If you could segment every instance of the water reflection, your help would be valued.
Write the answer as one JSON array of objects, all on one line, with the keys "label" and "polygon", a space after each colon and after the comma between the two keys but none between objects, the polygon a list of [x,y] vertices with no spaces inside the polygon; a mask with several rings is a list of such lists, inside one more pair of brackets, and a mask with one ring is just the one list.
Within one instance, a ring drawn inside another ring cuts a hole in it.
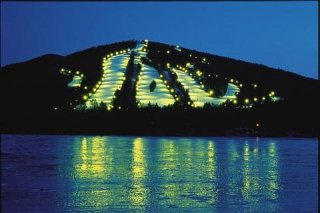
[{"label": "water reflection", "polygon": [[112,167],[109,165],[112,165],[112,155],[106,155],[107,153],[106,149],[107,141],[105,138],[99,137],[93,137],[89,142],[87,138],[83,138],[81,142],[80,154],[74,156],[80,156],[80,159],[76,159],[76,163],[75,167],[76,171],[76,175],[82,178],[107,178],[105,177],[113,171],[111,171]]},{"label": "water reflection", "polygon": [[268,194],[267,192],[268,199],[275,200],[278,198],[279,183],[278,164],[278,156],[276,144],[274,142],[270,142],[268,148],[269,159],[268,164]]},{"label": "water reflection", "polygon": [[[177,208],[184,210],[196,208],[206,211],[214,211],[224,203],[227,206],[239,204],[247,211],[263,211],[263,203],[267,203],[269,210],[278,210],[277,202],[280,188],[279,179],[279,160],[277,143],[270,141],[258,141],[250,139],[243,141],[232,140],[224,141],[208,139],[176,138],[165,139],[161,138],[97,137],[84,137],[74,143],[73,163],[74,173],[74,190],[68,204],[72,210],[83,209],[87,211],[125,210],[149,211],[147,210],[161,211],[165,208]],[[223,211],[231,211],[230,207],[225,207]]]},{"label": "water reflection", "polygon": [[92,210],[99,210],[103,209],[111,203],[113,195],[111,190],[107,187],[104,184],[112,174],[113,164],[113,153],[112,146],[109,146],[109,142],[107,137],[84,137],[79,141],[75,141],[74,154],[74,175],[72,175],[75,191],[71,194],[71,198],[67,202],[67,206],[73,210],[75,209]]},{"label": "water reflection", "polygon": [[242,174],[243,180],[241,192],[242,192],[243,201],[248,203],[247,207],[254,211],[262,211],[260,203],[266,202],[268,200],[272,200],[274,201],[269,203],[268,207],[270,211],[275,211],[277,207],[276,202],[275,202],[278,197],[278,178],[279,174],[277,164],[278,164],[277,149],[275,143],[269,142],[261,144],[259,142],[248,144],[250,143],[246,142],[243,148],[243,159]]},{"label": "water reflection", "polygon": [[146,203],[149,189],[146,188],[144,184],[144,179],[145,181],[146,175],[147,163],[145,157],[145,143],[142,138],[135,138],[133,142],[133,157],[132,168],[133,186],[131,191],[130,192],[130,199],[132,203],[133,206],[143,207]]}]

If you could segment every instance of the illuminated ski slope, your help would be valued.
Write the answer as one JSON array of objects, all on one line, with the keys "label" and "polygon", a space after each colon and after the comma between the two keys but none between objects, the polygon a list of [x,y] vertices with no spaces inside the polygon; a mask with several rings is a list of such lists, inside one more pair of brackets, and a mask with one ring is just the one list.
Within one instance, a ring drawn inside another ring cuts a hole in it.
[{"label": "illuminated ski slope", "polygon": [[238,86],[234,85],[236,84],[228,83],[228,85],[227,90],[225,95],[219,98],[210,98],[212,99],[210,103],[216,105],[220,105],[224,103],[227,99],[232,100],[230,101],[236,100],[236,94],[240,91]]},{"label": "illuminated ski slope", "polygon": [[[175,101],[171,94],[169,92],[162,80],[160,78],[158,71],[151,67],[152,66],[145,65],[143,64],[140,72],[139,79],[137,83],[137,92],[136,97],[137,101],[139,101],[142,107],[148,105],[149,103],[154,104],[156,104],[161,107],[163,106],[172,105]],[[154,80],[156,83],[156,87],[154,91],[150,93],[150,87],[149,89],[150,83]]]},{"label": "illuminated ski slope", "polygon": [[[122,84],[125,79],[125,75],[126,69],[129,59],[129,54],[121,54],[107,59],[104,63],[103,70],[104,72],[102,80],[100,85],[96,91],[90,98],[91,100],[95,99],[98,103],[103,102],[107,104],[107,106],[110,106],[116,90],[121,88]],[[91,104],[90,100],[86,102],[88,106],[91,106]]]},{"label": "illuminated ski slope", "polygon": [[74,76],[72,81],[68,84],[68,87],[80,87],[82,81],[82,77],[75,75],[77,76]]},{"label": "illuminated ski slope", "polygon": [[223,103],[228,99],[232,100],[236,98],[235,94],[239,91],[239,89],[236,85],[232,84],[229,83],[226,95],[220,98],[214,98],[209,96],[209,93],[202,89],[200,85],[189,75],[187,73],[177,69],[173,69],[173,71],[177,74],[178,78],[178,81],[180,81],[184,87],[185,89],[189,89],[189,95],[191,99],[194,103],[195,107],[202,107],[205,103],[209,103],[217,105],[221,105]]}]

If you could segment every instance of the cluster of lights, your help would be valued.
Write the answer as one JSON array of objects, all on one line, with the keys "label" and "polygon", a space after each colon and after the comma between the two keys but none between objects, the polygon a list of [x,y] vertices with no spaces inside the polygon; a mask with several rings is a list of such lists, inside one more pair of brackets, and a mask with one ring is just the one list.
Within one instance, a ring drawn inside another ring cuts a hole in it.
[{"label": "cluster of lights", "polygon": [[62,68],[60,71],[61,74],[65,74],[66,75],[71,74],[71,70],[67,70]]},{"label": "cluster of lights", "polygon": [[[83,74],[79,71],[75,71],[74,74],[72,82],[71,81],[68,85],[68,87],[80,87],[82,80],[84,76],[84,74]],[[60,73],[64,75],[68,75],[72,74],[72,71],[71,70],[67,70],[62,68],[61,70],[60,68]]]},{"label": "cluster of lights", "polygon": [[[161,73],[160,76],[160,77],[163,82],[168,90],[169,90],[170,93],[172,93],[176,101],[178,97],[176,96],[174,92],[176,91],[172,88],[171,89],[167,81],[167,79],[166,81],[164,77]],[[170,64],[169,65],[170,67]]]},{"label": "cluster of lights", "polygon": [[197,70],[196,72],[197,76],[201,77],[203,74],[200,70]]},{"label": "cluster of lights", "polygon": [[272,90],[269,94],[269,97],[275,96],[275,92],[273,91]]},{"label": "cluster of lights", "polygon": [[[70,74],[73,72],[71,70],[67,70],[62,68],[60,71],[61,74]],[[84,77],[84,73],[83,75],[80,71],[76,71],[74,75],[77,76],[81,77],[82,79]]]},{"label": "cluster of lights", "polygon": [[125,54],[130,52],[132,50],[128,48],[129,49],[126,49],[118,51],[112,52],[106,55],[106,58],[108,58],[116,56],[121,54]]}]

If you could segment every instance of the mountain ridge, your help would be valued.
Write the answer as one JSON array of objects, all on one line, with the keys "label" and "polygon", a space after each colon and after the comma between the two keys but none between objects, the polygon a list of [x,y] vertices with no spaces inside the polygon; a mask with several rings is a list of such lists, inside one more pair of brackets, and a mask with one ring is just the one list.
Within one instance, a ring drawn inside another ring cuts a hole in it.
[{"label": "mountain ridge", "polygon": [[[111,119],[112,122],[123,122],[129,118],[148,112],[154,115],[140,120],[141,129],[132,130],[131,134],[138,133],[145,134],[176,134],[171,130],[175,128],[180,135],[187,134],[186,130],[192,127],[194,134],[234,134],[245,134],[238,129],[251,129],[255,135],[256,128],[252,129],[257,122],[265,127],[263,135],[282,135],[286,132],[309,132],[307,135],[315,134],[317,123],[315,118],[318,113],[318,80],[299,75],[288,71],[273,68],[263,65],[192,50],[178,46],[149,41],[129,40],[85,49],[63,56],[55,54],[48,54],[23,62],[2,67],[0,73],[0,82],[3,100],[6,101],[1,110],[5,118],[2,125],[7,132],[11,129],[21,132],[28,125],[21,119],[33,120],[46,118],[50,121],[54,117],[62,119],[69,117],[78,122],[71,124],[82,130],[72,130],[79,133],[87,131],[77,123],[86,122],[104,122],[93,113],[101,114],[101,118]],[[91,129],[88,133],[119,133],[114,126],[106,125],[102,131],[100,126],[93,125],[97,130]],[[175,126],[162,131],[163,125],[168,125],[161,117],[167,116],[176,117]],[[211,129],[207,127],[209,121],[201,122],[206,117],[212,117],[218,122]],[[275,124],[281,133],[266,133]],[[60,132],[55,126],[48,126],[46,132]],[[83,109],[89,106],[92,100],[98,100],[93,105],[92,112]],[[178,120],[184,120],[187,112],[191,116],[185,125]],[[226,118],[232,116],[233,124],[228,124]],[[70,133],[70,126],[63,125],[66,129],[66,133]],[[41,127],[35,124],[34,129],[40,131]],[[114,89],[106,93],[103,88],[108,88]],[[147,81],[141,80],[141,75],[147,77]],[[120,128],[129,134],[125,128],[127,124]],[[153,83],[152,88],[149,92],[149,83]],[[117,77],[116,72],[122,73],[121,77]],[[157,103],[164,106],[158,109]],[[114,82],[107,78],[116,78]],[[306,129],[309,125],[311,133]],[[20,127],[14,127],[20,122]],[[157,129],[152,130],[152,126]]]}]

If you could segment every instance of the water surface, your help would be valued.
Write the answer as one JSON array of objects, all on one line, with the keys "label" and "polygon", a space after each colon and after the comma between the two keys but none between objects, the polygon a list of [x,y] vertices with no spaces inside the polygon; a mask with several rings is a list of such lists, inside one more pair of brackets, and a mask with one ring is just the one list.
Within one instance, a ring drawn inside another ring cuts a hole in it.
[{"label": "water surface", "polygon": [[179,211],[196,212],[318,212],[318,180],[317,169],[318,143],[316,139],[224,138],[220,137],[214,138],[150,137],[60,136],[10,135],[2,135],[1,152],[2,174],[2,212],[113,212],[117,211],[134,212],[175,212]]}]

